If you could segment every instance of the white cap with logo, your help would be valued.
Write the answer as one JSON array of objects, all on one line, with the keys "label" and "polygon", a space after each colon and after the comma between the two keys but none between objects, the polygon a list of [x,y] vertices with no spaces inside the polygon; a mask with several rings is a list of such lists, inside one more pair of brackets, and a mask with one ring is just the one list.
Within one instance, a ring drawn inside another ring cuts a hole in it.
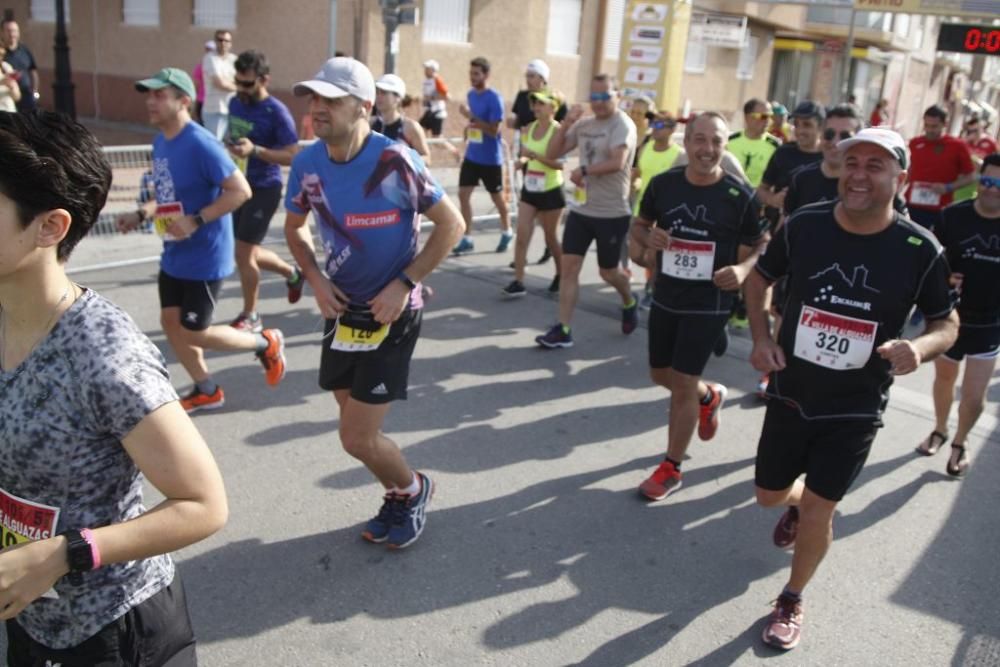
[{"label": "white cap with logo", "polygon": [[890,129],[879,127],[862,129],[852,137],[842,140],[837,144],[837,148],[843,153],[856,144],[867,143],[876,145],[887,151],[891,156],[897,160],[903,169],[907,169],[907,158],[906,145],[901,135]]},{"label": "white cap with logo", "polygon": [[370,71],[364,64],[352,58],[344,57],[335,57],[326,61],[321,69],[312,79],[296,83],[293,88],[293,93],[297,96],[304,96],[313,93],[326,98],[336,98],[351,95],[364,101],[373,102],[375,95],[375,87],[374,80]]},{"label": "white cap with logo", "polygon": [[375,82],[375,87],[380,90],[393,93],[402,98],[406,96],[406,89],[405,82],[398,76],[394,74],[385,74]]},{"label": "white cap with logo", "polygon": [[539,75],[544,81],[548,82],[550,75],[550,68],[542,59],[532,59],[526,67],[526,73],[533,73]]}]

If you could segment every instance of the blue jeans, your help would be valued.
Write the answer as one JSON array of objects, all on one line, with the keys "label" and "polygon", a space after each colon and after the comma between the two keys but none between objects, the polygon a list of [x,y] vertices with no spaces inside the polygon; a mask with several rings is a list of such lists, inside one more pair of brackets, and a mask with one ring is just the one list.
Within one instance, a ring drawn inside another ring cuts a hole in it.
[{"label": "blue jeans", "polygon": [[228,114],[207,112],[202,111],[203,126],[216,136],[222,142],[228,127]]}]

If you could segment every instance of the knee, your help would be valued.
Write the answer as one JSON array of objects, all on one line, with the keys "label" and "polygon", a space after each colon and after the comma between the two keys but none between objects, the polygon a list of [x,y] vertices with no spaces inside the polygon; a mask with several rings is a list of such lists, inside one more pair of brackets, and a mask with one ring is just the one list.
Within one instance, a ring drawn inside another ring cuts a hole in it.
[{"label": "knee", "polygon": [[339,431],[342,446],[345,452],[351,456],[359,460],[364,461],[368,459],[373,448],[374,438],[371,434],[359,429],[353,428],[342,424]]},{"label": "knee", "polygon": [[763,507],[775,507],[783,504],[787,498],[788,494],[788,489],[777,491],[766,489],[756,486],[755,489],[756,500],[757,504]]},{"label": "knee", "polygon": [[800,524],[817,528],[831,530],[836,503],[831,501],[821,500],[815,497],[809,498],[808,491],[803,494],[803,499],[799,507]]},{"label": "knee", "polygon": [[669,374],[669,369],[659,368],[650,368],[650,378],[653,383],[669,390],[670,389]]},{"label": "knee", "polygon": [[618,279],[621,274],[620,273],[617,267],[608,269],[602,268],[599,269],[600,277],[606,282],[610,283]]}]

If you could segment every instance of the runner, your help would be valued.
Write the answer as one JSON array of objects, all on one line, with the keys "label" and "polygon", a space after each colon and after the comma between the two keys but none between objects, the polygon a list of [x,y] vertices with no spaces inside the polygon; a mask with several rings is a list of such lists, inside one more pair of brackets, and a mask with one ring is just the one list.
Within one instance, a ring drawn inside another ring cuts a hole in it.
[{"label": "runner", "polygon": [[560,124],[554,120],[555,110],[561,107],[562,99],[558,94],[549,92],[535,92],[531,94],[533,112],[537,119],[526,127],[521,137],[521,156],[527,160],[526,171],[518,211],[518,232],[515,247],[515,279],[503,289],[503,295],[511,298],[525,296],[526,290],[523,283],[527,258],[527,250],[533,233],[536,216],[541,222],[548,247],[553,249],[556,265],[556,273],[548,290],[557,293],[560,283],[559,268],[562,258],[557,236],[558,225],[564,206],[562,160],[546,158],[547,147]]},{"label": "runner", "polygon": [[948,440],[948,419],[954,395],[954,389],[962,359],[966,360],[958,413],[958,424],[945,471],[956,477],[964,476],[969,466],[967,438],[983,409],[986,393],[1000,350],[1000,271],[1000,152],[984,157],[980,173],[977,197],[944,208],[936,233],[944,247],[952,272],[951,283],[961,294],[958,311],[961,324],[958,339],[954,346],[935,360],[935,380],[933,390],[936,421],[935,429],[918,447],[918,453],[931,456]]},{"label": "runner", "polygon": [[722,384],[702,382],[701,376],[728,318],[734,296],[751,270],[767,237],[766,222],[760,215],[760,204],[750,186],[726,173],[720,165],[730,131],[722,115],[710,111],[697,116],[685,129],[685,149],[692,161],[684,168],[674,168],[652,179],[643,197],[631,234],[632,259],[641,265],[658,269],[649,323],[649,359],[651,380],[670,391],[671,401],[666,458],[639,487],[640,494],[651,500],[661,500],[682,487],[681,465],[696,427],[701,440],[710,440],[716,435],[727,390]]},{"label": "runner", "polygon": [[[93,291],[70,281],[64,267],[74,248],[96,222],[111,185],[112,172],[94,136],[67,116],[42,111],[31,114],[0,113],[0,282],[0,540],[0,618],[6,622],[6,664],[16,667],[47,665],[132,665],[140,653],[143,665],[195,666],[195,644],[181,580],[168,554],[208,537],[226,524],[227,506],[222,479],[205,441],[178,404],[162,355],[125,312]],[[143,506],[144,477],[165,499],[149,512]]]},{"label": "runner", "polygon": [[782,143],[787,143],[792,141],[793,132],[791,125],[787,122],[788,112],[786,107],[782,104],[776,101],[770,102],[773,115],[771,122],[767,129],[768,133],[776,138]]},{"label": "runner", "polygon": [[180,401],[186,411],[221,408],[225,403],[224,391],[213,379],[204,360],[204,349],[254,351],[265,371],[265,379],[270,386],[277,386],[285,375],[284,338],[280,329],[266,329],[259,333],[236,330],[229,326],[210,325],[223,278],[233,272],[234,245],[231,212],[246,202],[252,194],[246,180],[211,132],[191,121],[188,109],[195,95],[193,82],[185,71],[167,67],[150,78],[135,82],[136,89],[144,94],[151,123],[160,130],[153,143],[153,176],[157,199],[117,219],[119,230],[126,232],[138,228],[148,217],[153,219],[155,228],[165,239],[158,280],[162,325],[169,344],[196,386]]},{"label": "runner", "polygon": [[261,246],[281,199],[282,181],[280,165],[288,166],[298,147],[294,121],[285,104],[269,94],[270,72],[268,60],[262,53],[251,50],[240,54],[235,63],[237,93],[229,102],[228,150],[248,180],[252,190],[252,198],[233,212],[236,262],[240,277],[243,299],[243,310],[231,323],[232,327],[243,331],[262,332],[263,324],[257,309],[261,269],[280,274],[286,281],[288,303],[295,304],[301,296],[304,281],[298,269],[285,261],[273,251]]},{"label": "runner", "polygon": [[[423,63],[425,77],[422,83],[422,95],[421,100],[424,111],[420,120],[420,125],[435,138],[442,137],[444,126],[447,116],[447,103],[449,99],[448,88],[440,73],[440,64],[435,60],[431,59]],[[443,146],[457,160],[461,160],[461,154],[455,146],[446,141]]]},{"label": "runner", "polygon": [[[369,70],[357,60],[341,57],[328,60],[314,78],[294,85],[294,94],[309,97],[309,107],[318,141],[299,153],[293,161],[285,203],[287,213],[285,228],[288,243],[315,295],[320,312],[327,320],[323,337],[319,377],[320,387],[333,393],[340,410],[339,434],[344,451],[362,462],[385,488],[384,502],[377,515],[367,523],[361,535],[369,541],[403,549],[419,538],[425,526],[425,511],[434,490],[430,478],[409,468],[397,445],[380,431],[392,401],[406,398],[409,363],[420,332],[422,307],[420,283],[446,256],[463,229],[460,215],[414,152],[402,144],[370,131],[368,120],[375,97],[375,85]],[[318,263],[306,217],[312,211],[327,255],[323,270]],[[417,253],[420,213],[436,225],[422,249]]]},{"label": "runner", "polygon": [[948,113],[940,106],[933,105],[925,110],[923,118],[924,135],[910,139],[909,146],[912,162],[910,178],[906,192],[906,200],[912,220],[932,231],[939,218],[941,210],[953,201],[953,191],[975,181],[975,170],[968,147],[960,140],[945,134]]},{"label": "runner", "polygon": [[590,108],[594,116],[583,119],[583,105],[575,104],[550,141],[546,157],[558,160],[579,146],[580,164],[570,176],[576,187],[573,204],[565,222],[562,250],[559,320],[548,332],[534,338],[539,345],[552,349],[572,346],[571,323],[579,291],[579,278],[585,256],[592,241],[596,240],[600,277],[618,292],[623,304],[621,329],[624,334],[630,334],[638,326],[638,300],[630,289],[629,279],[619,266],[621,244],[626,242],[631,217],[629,208],[630,176],[636,143],[635,126],[624,112],[618,108],[619,92],[615,78],[607,74],[597,74],[592,79],[590,89]]},{"label": "runner", "polygon": [[[536,119],[534,112],[534,104],[531,97],[534,92],[549,92],[550,68],[542,59],[533,59],[528,64],[525,71],[526,89],[518,91],[512,106],[512,112],[507,119],[507,126],[512,129],[521,130],[525,128]],[[560,97],[560,104],[553,119],[560,123],[565,117],[568,109]]]},{"label": "runner", "polygon": [[[757,502],[764,507],[789,506],[774,531],[774,545],[794,549],[790,577],[762,631],[764,642],[781,649],[792,649],[799,643],[803,618],[802,593],[830,546],[834,510],[862,468],[881,422],[893,376],[905,374],[948,349],[956,341],[957,321],[948,287],[948,267],[941,247],[927,231],[893,211],[893,198],[906,182],[906,150],[902,138],[890,129],[868,128],[838,144],[844,156],[839,185],[840,200],[801,208],[786,221],[761,257],[745,286],[754,344],[751,360],[756,370],[772,373],[767,410],[757,452],[755,479]],[[783,324],[777,343],[772,336],[767,317],[766,291],[769,285],[786,274],[789,279]],[[898,339],[914,302],[927,314],[928,328],[914,340]]]},{"label": "runner", "polygon": [[471,201],[472,193],[480,182],[490,195],[500,217],[501,237],[495,252],[506,252],[513,237],[507,205],[503,192],[503,159],[501,125],[504,116],[502,95],[487,85],[491,65],[485,58],[477,57],[470,62],[470,82],[472,86],[467,95],[467,103],[460,106],[460,113],[469,121],[465,131],[466,149],[459,176],[459,197],[462,215],[465,222],[465,235],[452,251],[457,255],[474,251],[474,243],[471,237],[473,218]]},{"label": "runner", "polygon": [[792,121],[796,140],[782,145],[775,151],[768,163],[757,189],[758,196],[766,205],[774,210],[767,212],[773,227],[777,225],[791,175],[797,169],[805,165],[822,161],[823,155],[820,140],[820,131],[826,115],[824,107],[810,101],[805,101],[797,105],[792,115]]},{"label": "runner", "polygon": [[378,112],[371,125],[372,131],[380,133],[391,139],[403,142],[417,152],[428,166],[430,165],[430,153],[423,128],[415,121],[403,115],[402,110],[404,100],[408,101],[405,84],[401,78],[394,74],[385,74],[375,82],[376,90],[375,105]]},{"label": "runner", "polygon": [[766,101],[753,97],[744,104],[744,130],[731,134],[727,143],[727,150],[738,159],[750,182],[755,188],[759,186],[770,159],[781,144],[777,138],[767,133],[766,130],[773,116],[771,105]]},{"label": "runner", "polygon": [[[974,167],[978,170],[982,165],[985,157],[998,151],[997,142],[988,134],[985,122],[977,115],[973,115],[966,121],[963,138],[969,150]],[[958,202],[975,197],[977,192],[977,183],[974,182],[956,190],[954,194],[954,201]]]}]

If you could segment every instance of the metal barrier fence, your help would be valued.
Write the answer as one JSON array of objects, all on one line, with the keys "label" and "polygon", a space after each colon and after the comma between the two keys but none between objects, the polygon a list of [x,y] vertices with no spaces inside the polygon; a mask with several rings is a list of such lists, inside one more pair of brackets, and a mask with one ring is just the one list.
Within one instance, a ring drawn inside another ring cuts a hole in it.
[{"label": "metal barrier fence", "polygon": [[[117,234],[116,219],[118,215],[135,210],[139,204],[156,199],[152,178],[152,145],[131,145],[105,147],[104,152],[113,170],[113,179],[107,202],[99,217],[97,224],[91,229],[90,236],[105,236]],[[462,146],[461,138],[427,138],[432,150],[431,172],[448,194],[455,196],[458,190],[459,162],[451,151],[445,150],[444,145]],[[512,218],[516,212],[518,191],[514,156],[505,140],[503,146],[507,174],[511,180],[509,200]],[[282,168],[282,183],[287,183],[288,168]],[[310,145],[314,141],[299,141],[300,146]],[[152,233],[152,227],[148,226],[143,232]],[[486,217],[496,213],[494,208]]]}]

